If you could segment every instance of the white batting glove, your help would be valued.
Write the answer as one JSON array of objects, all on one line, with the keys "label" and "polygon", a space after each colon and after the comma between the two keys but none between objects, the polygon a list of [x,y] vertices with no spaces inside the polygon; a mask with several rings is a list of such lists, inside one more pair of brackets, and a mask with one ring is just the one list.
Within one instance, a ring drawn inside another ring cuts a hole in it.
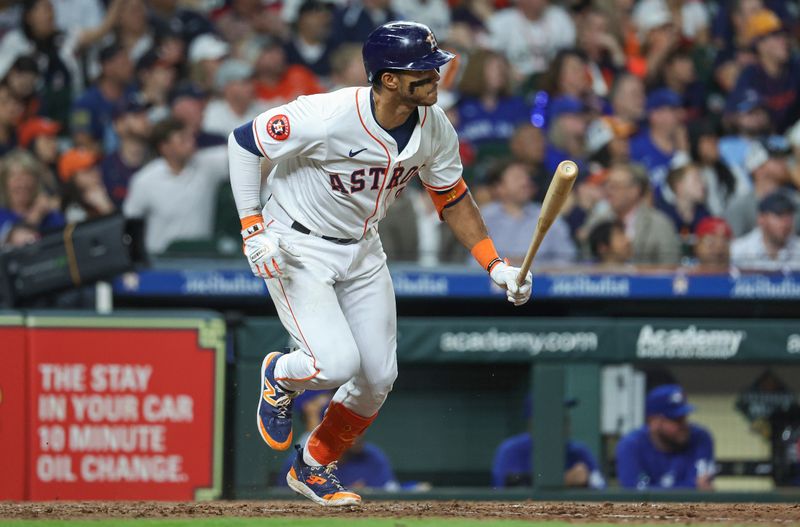
[{"label": "white batting glove", "polygon": [[490,275],[493,282],[506,291],[508,301],[517,306],[524,304],[530,299],[532,287],[532,275],[529,270],[523,284],[519,287],[516,280],[520,270],[518,267],[514,267],[502,262],[493,265]]},{"label": "white batting glove", "polygon": [[243,251],[254,275],[266,279],[279,278],[285,276],[287,260],[292,258],[296,260],[299,256],[290,245],[273,231],[267,229],[262,221],[250,225],[241,231],[243,239]]}]

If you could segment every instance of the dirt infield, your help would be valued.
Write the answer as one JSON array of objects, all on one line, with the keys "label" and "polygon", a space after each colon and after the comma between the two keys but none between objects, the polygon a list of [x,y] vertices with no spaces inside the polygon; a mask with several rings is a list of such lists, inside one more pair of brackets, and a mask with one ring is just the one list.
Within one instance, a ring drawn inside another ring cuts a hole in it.
[{"label": "dirt infield", "polygon": [[339,509],[324,509],[303,501],[220,502],[181,503],[143,502],[50,502],[18,503],[0,502],[0,519],[96,519],[119,518],[280,517],[317,517],[326,516],[364,518],[432,518],[511,519],[541,521],[549,520],[582,523],[702,523],[786,525],[800,525],[800,504],[742,504],[602,503],[482,502],[444,501],[434,502],[372,501],[358,507]]}]

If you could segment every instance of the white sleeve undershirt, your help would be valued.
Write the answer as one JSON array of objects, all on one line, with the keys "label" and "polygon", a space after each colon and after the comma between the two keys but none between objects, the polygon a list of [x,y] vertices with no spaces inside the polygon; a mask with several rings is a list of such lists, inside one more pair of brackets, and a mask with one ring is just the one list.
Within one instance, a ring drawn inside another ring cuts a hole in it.
[{"label": "white sleeve undershirt", "polygon": [[228,138],[228,153],[231,185],[238,212],[240,218],[260,213],[262,207],[260,199],[261,181],[261,171],[260,166],[262,158],[251,153],[238,144],[232,132]]}]

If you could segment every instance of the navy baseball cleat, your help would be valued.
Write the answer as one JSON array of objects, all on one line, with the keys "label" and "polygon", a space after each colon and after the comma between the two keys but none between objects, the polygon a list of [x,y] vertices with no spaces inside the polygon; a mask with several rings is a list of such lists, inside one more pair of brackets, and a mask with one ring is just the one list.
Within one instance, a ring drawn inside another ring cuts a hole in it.
[{"label": "navy baseball cleat", "polygon": [[262,438],[270,447],[276,450],[286,450],[292,444],[292,403],[294,398],[303,391],[293,392],[282,389],[275,380],[275,368],[278,358],[284,354],[276,351],[268,354],[262,362],[261,371],[261,386],[257,417],[258,428]]},{"label": "navy baseball cleat", "polygon": [[336,462],[332,463],[326,466],[311,466],[306,464],[303,459],[303,447],[296,444],[297,455],[286,477],[287,482],[290,488],[320,505],[327,506],[337,506],[360,505],[362,499],[359,495],[346,489],[340,482],[336,473]]}]

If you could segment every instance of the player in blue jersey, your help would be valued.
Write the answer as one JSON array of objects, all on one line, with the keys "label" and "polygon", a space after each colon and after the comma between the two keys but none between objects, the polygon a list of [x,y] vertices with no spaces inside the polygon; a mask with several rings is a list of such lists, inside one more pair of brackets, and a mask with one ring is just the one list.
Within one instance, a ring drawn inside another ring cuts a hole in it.
[{"label": "player in blue jersey", "polygon": [[[492,486],[498,488],[527,485],[531,485],[532,450],[533,446],[531,435],[528,431],[505,439],[496,451],[492,468]],[[606,483],[596,460],[586,445],[574,440],[568,440],[565,445],[564,484],[571,487],[587,487],[595,489],[605,488]]]},{"label": "player in blue jersey", "polygon": [[[531,475],[532,463],[533,442],[530,432],[524,432],[505,439],[496,450],[492,466],[492,486],[496,488],[531,485],[532,481]],[[564,485],[571,487],[587,487],[595,489],[605,488],[606,482],[595,458],[587,446],[580,442],[568,439],[565,444]],[[528,397],[525,402],[525,416],[529,421],[529,429],[532,416],[532,400]],[[564,401],[565,408],[572,408],[579,402],[573,398]],[[569,435],[569,420],[565,417],[565,433]]]},{"label": "player in blue jersey", "polygon": [[686,420],[695,407],[687,403],[682,388],[674,383],[656,387],[648,393],[646,403],[646,425],[629,433],[620,440],[616,451],[617,475],[621,486],[627,488],[648,489],[693,488],[707,490],[712,489],[715,468],[712,437],[707,430]]}]

